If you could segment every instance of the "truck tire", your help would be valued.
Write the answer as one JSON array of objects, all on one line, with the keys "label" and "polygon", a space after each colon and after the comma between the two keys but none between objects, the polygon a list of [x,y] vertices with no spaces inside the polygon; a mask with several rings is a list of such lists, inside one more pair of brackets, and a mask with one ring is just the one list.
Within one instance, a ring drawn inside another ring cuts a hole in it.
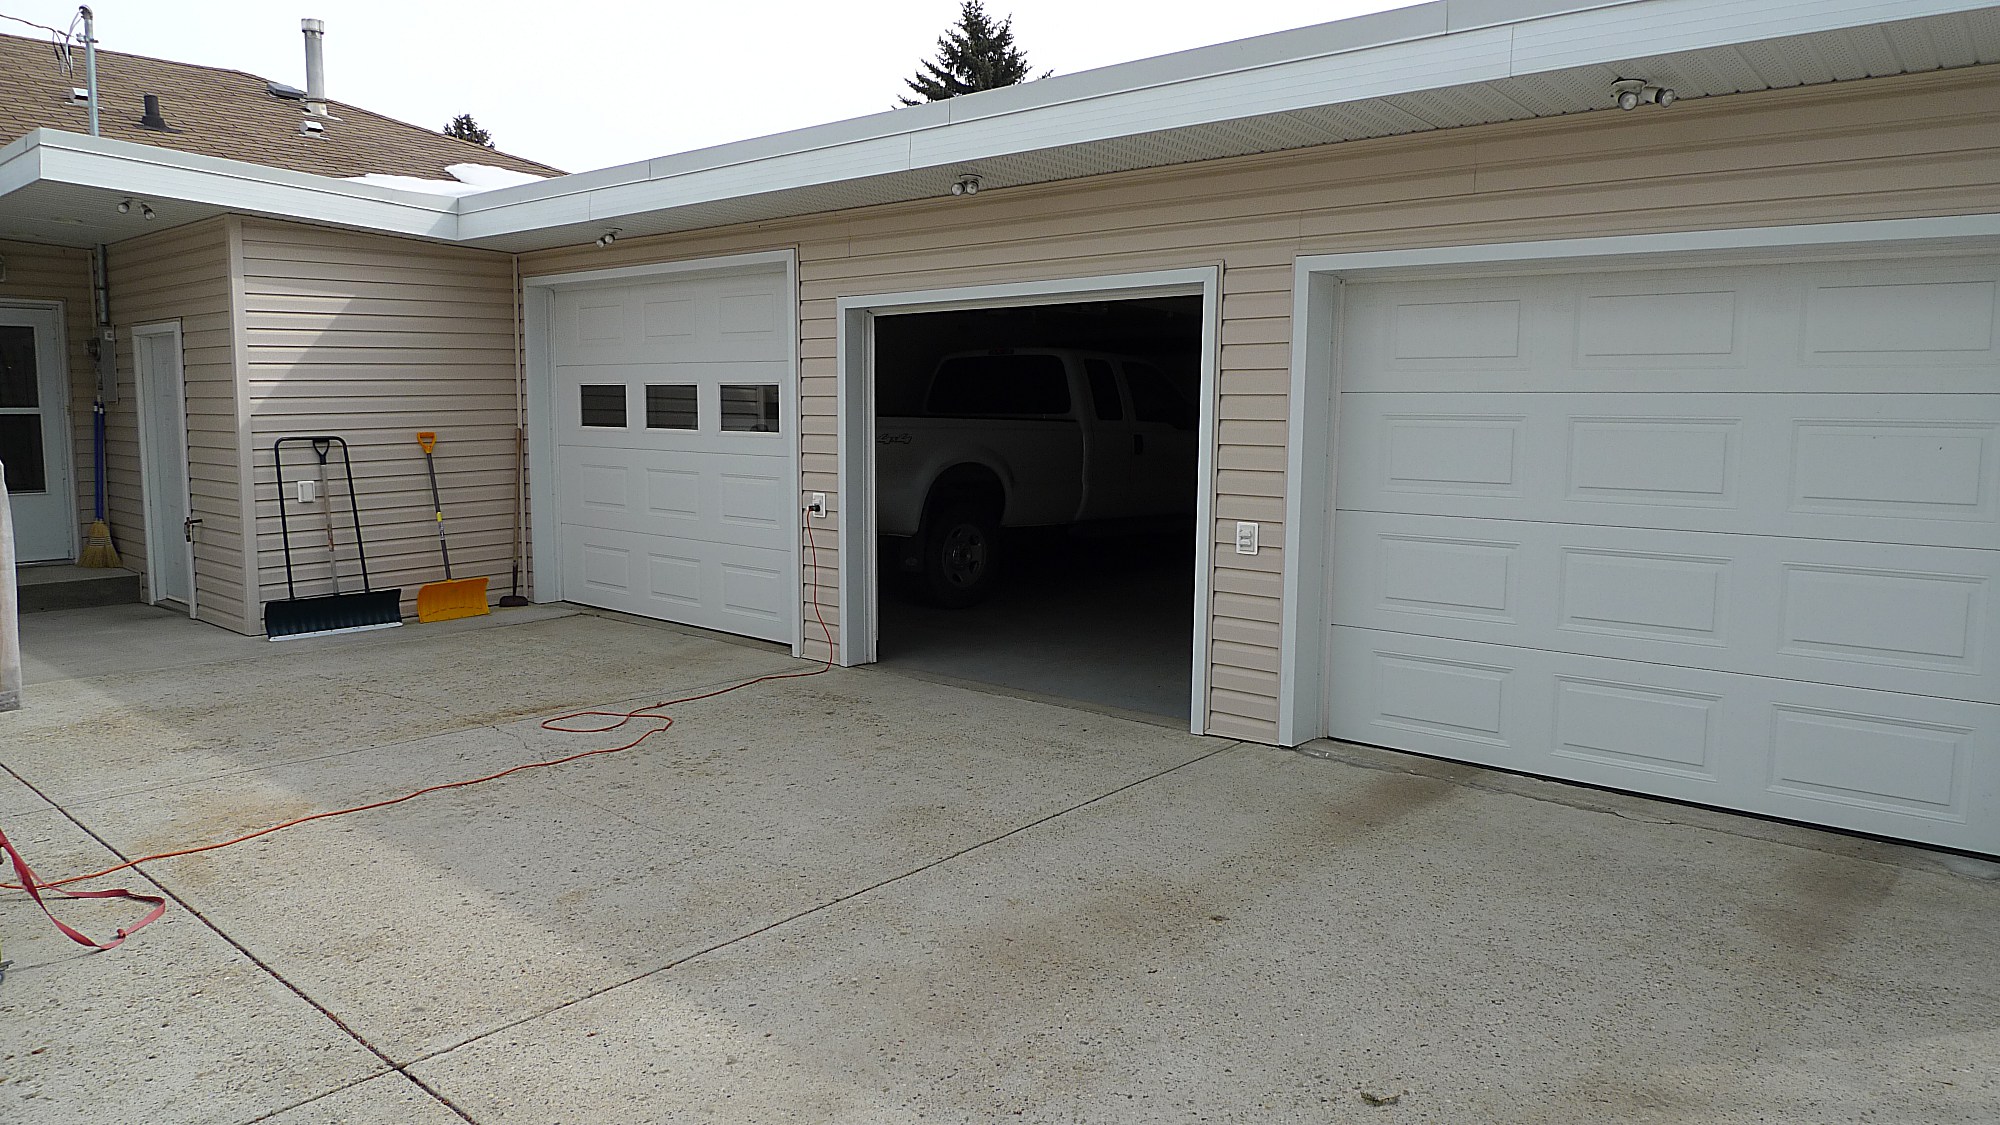
[{"label": "truck tire", "polygon": [[993,590],[999,558],[997,521],[986,507],[964,502],[942,504],[925,523],[921,579],[923,592],[931,603],[948,608],[965,608],[984,600]]}]

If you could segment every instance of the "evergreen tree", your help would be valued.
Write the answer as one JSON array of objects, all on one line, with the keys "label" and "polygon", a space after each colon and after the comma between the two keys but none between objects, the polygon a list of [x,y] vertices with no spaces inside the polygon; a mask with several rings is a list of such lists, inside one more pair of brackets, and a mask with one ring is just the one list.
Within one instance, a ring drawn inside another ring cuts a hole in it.
[{"label": "evergreen tree", "polygon": [[470,113],[455,116],[441,131],[450,136],[491,149],[494,145],[490,132],[479,125]]},{"label": "evergreen tree", "polygon": [[[911,91],[922,99],[903,96],[900,103],[906,107],[1015,84],[1030,79],[1028,60],[1014,42],[1010,17],[996,22],[987,14],[981,0],[963,0],[959,22],[938,39],[938,58],[921,62],[917,77],[904,80]],[[1048,77],[1049,72],[1034,77]]]}]

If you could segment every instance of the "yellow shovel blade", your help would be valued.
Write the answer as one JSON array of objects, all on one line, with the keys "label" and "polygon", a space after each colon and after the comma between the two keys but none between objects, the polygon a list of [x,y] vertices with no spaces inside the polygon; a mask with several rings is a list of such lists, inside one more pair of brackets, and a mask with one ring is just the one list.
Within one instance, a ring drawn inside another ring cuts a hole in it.
[{"label": "yellow shovel blade", "polygon": [[490,613],[487,598],[487,577],[447,580],[424,585],[418,590],[417,606],[418,620],[423,623],[440,622]]}]

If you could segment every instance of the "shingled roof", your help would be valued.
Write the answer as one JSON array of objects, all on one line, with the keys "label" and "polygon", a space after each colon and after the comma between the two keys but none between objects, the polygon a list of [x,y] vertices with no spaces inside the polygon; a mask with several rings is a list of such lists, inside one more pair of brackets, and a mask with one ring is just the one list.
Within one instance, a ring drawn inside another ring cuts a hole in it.
[{"label": "shingled roof", "polygon": [[[323,134],[302,136],[303,101],[274,95],[266,79],[245,73],[99,49],[96,68],[100,93],[100,134],[106,137],[343,179],[374,173],[450,181],[447,165],[474,163],[545,176],[562,175],[560,170],[331,100]],[[41,127],[88,133],[88,108],[69,103],[71,89],[85,85],[83,51],[73,48],[74,72],[65,76],[51,42],[0,33],[0,145]],[[157,95],[170,132],[147,128],[140,124],[144,94]]]}]

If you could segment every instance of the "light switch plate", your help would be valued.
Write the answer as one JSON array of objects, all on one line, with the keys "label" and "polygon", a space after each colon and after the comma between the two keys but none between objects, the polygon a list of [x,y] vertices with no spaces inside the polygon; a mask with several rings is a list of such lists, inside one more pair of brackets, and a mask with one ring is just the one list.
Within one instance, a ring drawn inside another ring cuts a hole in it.
[{"label": "light switch plate", "polygon": [[1235,548],[1237,553],[1243,555],[1256,555],[1259,550],[1259,523],[1239,520],[1236,525],[1235,536]]}]

